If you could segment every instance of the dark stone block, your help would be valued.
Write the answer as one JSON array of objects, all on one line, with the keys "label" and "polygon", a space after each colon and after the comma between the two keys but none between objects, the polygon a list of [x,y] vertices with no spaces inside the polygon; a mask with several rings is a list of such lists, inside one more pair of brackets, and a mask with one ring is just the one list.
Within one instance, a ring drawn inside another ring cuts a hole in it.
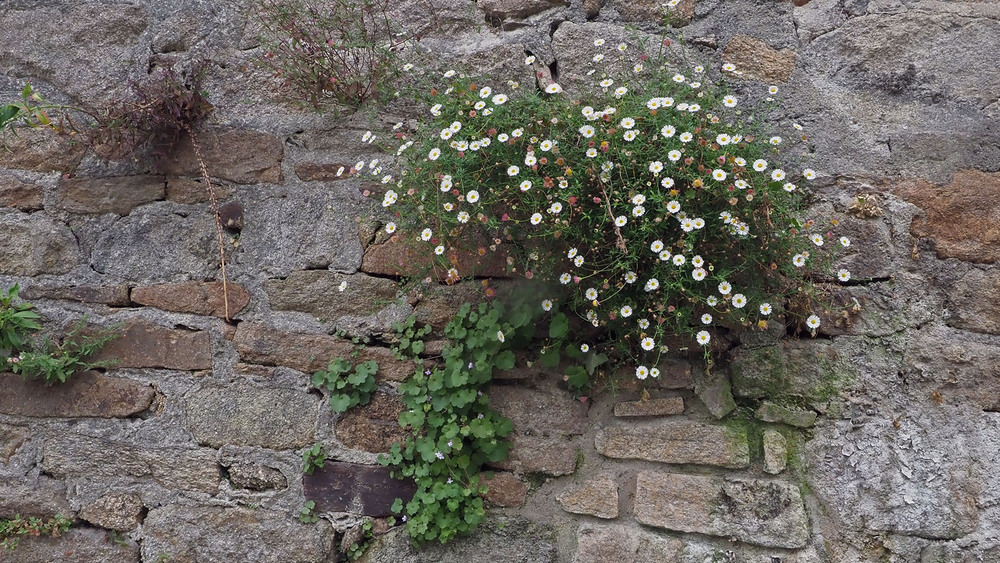
[{"label": "dark stone block", "polygon": [[389,468],[359,465],[339,462],[326,462],[323,468],[317,469],[313,475],[303,475],[304,496],[316,503],[315,512],[349,512],[374,517],[383,517],[392,515],[391,507],[396,498],[402,498],[405,503],[412,498],[416,491],[416,484],[411,480],[398,480],[391,477]]}]

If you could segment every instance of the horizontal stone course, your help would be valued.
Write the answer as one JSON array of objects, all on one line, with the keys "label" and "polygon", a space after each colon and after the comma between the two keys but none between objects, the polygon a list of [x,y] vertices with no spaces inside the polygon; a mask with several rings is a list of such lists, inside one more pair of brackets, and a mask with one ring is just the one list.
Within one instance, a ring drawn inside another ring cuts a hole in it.
[{"label": "horizontal stone course", "polygon": [[670,562],[679,561],[685,545],[681,540],[674,538],[665,538],[645,529],[620,525],[599,525],[587,523],[580,526],[577,531],[577,544],[572,563],[635,563]]},{"label": "horizontal stone course", "polygon": [[598,431],[595,438],[595,446],[598,452],[608,457],[624,459],[639,459],[674,464],[690,464],[709,465],[728,468],[746,468],[750,462],[748,439],[744,431],[687,420],[667,420],[653,424],[632,424],[605,428]]},{"label": "horizontal stone course", "polygon": [[356,363],[375,360],[380,366],[375,378],[385,381],[401,381],[413,374],[416,365],[410,360],[397,360],[391,351],[385,348],[373,347],[356,348],[350,341],[324,334],[289,333],[260,323],[240,322],[233,339],[234,347],[244,362],[289,367],[309,374],[327,368],[330,362],[336,358],[350,358]]},{"label": "horizontal stone course", "polygon": [[156,447],[67,433],[45,439],[41,467],[47,473],[57,477],[85,477],[92,480],[96,476],[115,478],[150,479],[168,489],[215,494],[221,478],[215,450],[204,448]]},{"label": "horizontal stone course", "polygon": [[20,293],[21,297],[27,300],[42,299],[50,299],[76,301],[87,303],[98,303],[116,307],[125,307],[130,304],[129,295],[129,286],[122,284],[105,286],[91,285],[65,286],[47,286],[31,285],[24,287]]},{"label": "horizontal stone course", "polygon": [[390,476],[390,469],[379,466],[369,466],[333,461],[327,461],[322,468],[317,468],[312,475],[303,475],[304,494],[307,499],[315,501],[317,511],[348,512],[375,517],[391,516],[391,507],[396,498],[402,498],[404,503],[409,501],[416,491],[416,484],[411,480],[397,480]]},{"label": "horizontal stone course", "polygon": [[170,562],[219,562],[223,561],[266,563],[310,562],[330,561],[334,540],[334,533],[329,523],[322,519],[316,524],[303,524],[286,511],[234,507],[188,506],[177,503],[151,509],[143,524],[142,561],[155,561],[160,554],[168,554]]},{"label": "horizontal stone course", "polygon": [[642,471],[637,476],[634,512],[636,520],[643,524],[675,531],[697,533],[735,539],[748,543],[767,547],[804,548],[809,540],[808,523],[800,490],[793,485],[785,482],[747,479],[726,479],[721,477]]},{"label": "horizontal stone course", "polygon": [[683,398],[679,397],[668,397],[636,401],[616,403],[613,410],[615,416],[620,417],[634,417],[655,416],[672,415],[683,414],[684,406]]},{"label": "horizontal stone course", "polygon": [[127,215],[138,206],[165,198],[166,183],[164,177],[147,175],[103,178],[65,178],[60,181],[58,192],[58,208],[72,213],[89,214],[97,214],[110,213],[120,215]]},{"label": "horizontal stone course", "polygon": [[[286,279],[273,279],[265,282],[264,287],[273,310],[297,311],[308,313],[322,320],[331,320],[347,315],[360,315],[373,314],[396,298],[399,288],[394,281],[360,274],[346,275],[326,270],[293,271]],[[368,311],[363,309],[370,306]]]},{"label": "horizontal stone course", "polygon": [[126,368],[159,368],[189,371],[194,370],[206,370],[212,368],[212,355],[211,338],[208,332],[166,328],[148,321],[139,319],[128,322],[117,339],[113,340],[107,344],[90,359],[94,361],[105,361],[114,362],[115,367]]},{"label": "horizontal stone course", "polygon": [[[280,139],[272,135],[260,132],[247,130],[208,131],[199,135],[202,152],[210,177],[224,179],[238,184],[277,183],[282,181],[282,176],[280,163],[284,156],[284,149]],[[161,163],[161,169],[166,174],[182,176],[201,176],[201,170],[190,140],[185,136]]]},{"label": "horizontal stone course", "polygon": [[13,553],[5,554],[13,557],[10,561],[20,563],[38,563],[69,562],[135,563],[140,561],[139,547],[133,540],[125,539],[121,542],[109,541],[108,531],[93,528],[74,527],[57,537],[46,536],[26,537],[21,541]]},{"label": "horizontal stone course", "polygon": [[244,446],[256,446],[278,450],[300,448],[313,443],[318,411],[319,398],[306,392],[293,389],[256,387],[249,384],[238,384],[230,386],[207,385],[188,394],[185,398],[185,409],[188,427],[198,443],[218,448],[228,444]]},{"label": "horizontal stone course", "polygon": [[[203,282],[189,281],[185,282],[148,285],[144,285],[133,288],[131,292],[131,299],[134,303],[154,307],[168,311],[225,317],[225,300],[222,282]],[[250,299],[249,293],[239,284],[228,282],[224,291],[228,294],[229,316],[233,317],[246,307]]]},{"label": "horizontal stone course", "polygon": [[150,386],[126,379],[111,377],[89,371],[73,375],[66,383],[58,385],[47,385],[40,381],[25,380],[22,376],[8,373],[0,373],[0,414],[34,417],[81,417],[124,418],[146,410],[150,406],[156,391]]},{"label": "horizontal stone course", "polygon": [[585,480],[581,483],[564,491],[557,496],[557,500],[564,511],[572,513],[589,515],[604,519],[613,519],[619,516],[619,489],[617,481],[612,475],[604,473]]}]

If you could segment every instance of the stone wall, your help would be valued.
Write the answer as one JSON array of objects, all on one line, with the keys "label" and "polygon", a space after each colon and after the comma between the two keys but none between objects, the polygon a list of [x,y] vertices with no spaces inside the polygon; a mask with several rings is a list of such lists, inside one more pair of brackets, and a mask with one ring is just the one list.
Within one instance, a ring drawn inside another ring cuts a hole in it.
[{"label": "stone wall", "polygon": [[[645,401],[635,384],[579,402],[553,376],[523,368],[504,375],[491,390],[494,404],[515,422],[514,450],[492,480],[490,520],[472,538],[415,552],[398,529],[382,536],[366,557],[372,562],[429,561],[750,561],[1000,561],[1000,230],[1000,74],[1000,6],[991,1],[877,0],[683,0],[676,20],[692,54],[704,63],[735,62],[744,72],[741,93],[779,85],[781,123],[801,122],[809,136],[811,166],[820,172],[817,207],[846,213],[852,253],[843,260],[855,277],[837,296],[844,313],[825,319],[819,339],[784,337],[741,342],[715,371],[683,358],[668,365]],[[260,54],[246,1],[12,1],[0,8],[0,99],[13,99],[27,80],[52,100],[96,107],[154,69],[200,58],[212,59],[206,90],[216,108],[203,135],[206,160],[224,201],[243,205],[242,229],[227,232],[229,307],[235,321],[226,323],[212,216],[189,144],[159,158],[105,162],[71,139],[25,130],[0,157],[0,288],[17,282],[55,332],[86,316],[96,325],[123,323],[124,335],[103,352],[120,363],[105,372],[80,374],[67,386],[46,387],[0,374],[0,516],[69,514],[77,523],[65,537],[27,540],[1,561],[337,561],[337,543],[364,515],[381,516],[396,491],[373,464],[397,437],[395,386],[411,369],[377,345],[361,354],[380,363],[380,392],[370,405],[335,417],[307,376],[354,347],[343,335],[377,334],[412,312],[439,327],[475,289],[426,287],[402,296],[393,277],[409,259],[378,239],[357,179],[337,179],[332,169],[377,153],[357,142],[363,130],[387,131],[404,107],[375,116],[341,116],[298,110],[276,98],[273,81],[253,64]],[[584,74],[593,37],[624,38],[628,26],[655,33],[660,3],[648,0],[433,0],[434,10],[409,2],[395,10],[399,21],[438,21],[419,46],[424,55],[530,84],[534,76],[520,61],[531,52],[567,86]],[[301,452],[318,441],[337,463],[304,480]],[[324,511],[319,523],[303,524],[295,517],[308,496]]]}]

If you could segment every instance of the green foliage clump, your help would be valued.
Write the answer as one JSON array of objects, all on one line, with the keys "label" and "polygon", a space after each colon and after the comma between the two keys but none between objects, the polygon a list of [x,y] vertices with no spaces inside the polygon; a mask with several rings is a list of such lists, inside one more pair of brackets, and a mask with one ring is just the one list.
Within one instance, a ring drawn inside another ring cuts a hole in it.
[{"label": "green foliage clump", "polygon": [[[471,532],[485,516],[483,497],[487,490],[480,480],[487,463],[505,460],[511,445],[505,440],[512,430],[511,422],[490,408],[488,398],[481,390],[491,382],[494,370],[508,370],[515,367],[515,350],[527,347],[532,340],[539,315],[523,300],[508,306],[498,303],[464,304],[443,331],[450,344],[444,349],[438,366],[420,369],[399,387],[406,410],[399,415],[399,424],[412,432],[403,443],[393,445],[389,453],[380,457],[380,464],[395,467],[394,475],[415,479],[417,490],[413,499],[405,503],[398,498],[392,509],[405,521],[409,537],[416,545],[435,540],[444,543],[459,535]],[[412,319],[395,327],[405,334],[414,327]]]},{"label": "green foliage clump", "polygon": [[0,519],[0,547],[12,551],[16,548],[22,538],[33,536],[43,536],[58,537],[67,532],[72,524],[72,519],[59,515],[49,519],[44,519],[36,517],[23,517],[17,514],[13,519]]},{"label": "green foliage clump", "polygon": [[367,404],[377,387],[377,383],[374,376],[378,369],[377,361],[371,360],[353,366],[351,362],[344,358],[336,358],[328,366],[326,370],[320,370],[313,375],[311,381],[314,388],[325,388],[331,393],[329,398],[331,409],[335,412],[342,413],[355,406]]},{"label": "green foliage clump", "polygon": [[47,384],[64,383],[75,373],[97,367],[107,367],[111,362],[89,362],[85,360],[119,335],[118,327],[95,331],[85,331],[86,319],[79,321],[59,342],[47,337],[43,338],[33,337],[34,333],[40,330],[39,315],[31,310],[33,306],[27,303],[17,303],[19,286],[15,285],[6,292],[0,291],[0,358],[12,371],[29,379],[39,379]]},{"label": "green foliage clump", "polygon": [[302,523],[309,524],[317,522],[319,518],[314,512],[315,508],[315,501],[310,500],[305,502],[299,513],[298,518]]}]

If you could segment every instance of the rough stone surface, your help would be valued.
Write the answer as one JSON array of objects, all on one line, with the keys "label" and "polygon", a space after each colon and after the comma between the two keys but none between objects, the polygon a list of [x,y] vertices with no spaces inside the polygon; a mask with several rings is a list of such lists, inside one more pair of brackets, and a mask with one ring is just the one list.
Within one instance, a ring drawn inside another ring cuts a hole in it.
[{"label": "rough stone surface", "polygon": [[175,447],[149,447],[107,439],[95,438],[68,433],[47,439],[44,445],[44,453],[41,466],[48,473],[56,477],[72,476],[93,478],[97,476],[130,478],[130,481],[151,479],[163,487],[184,491],[194,491],[214,494],[218,489],[220,474],[215,451],[207,448],[188,449]]},{"label": "rough stone surface", "polygon": [[489,554],[488,558],[491,563],[555,563],[559,561],[555,531],[552,527],[516,517],[493,516],[488,518],[468,537],[459,542],[441,545],[435,542],[429,542],[420,548],[414,548],[401,528],[395,530],[377,540],[370,549],[367,563],[463,563],[482,560],[484,554]]},{"label": "rough stone surface", "polygon": [[598,452],[608,457],[654,461],[673,464],[695,464],[734,468],[748,467],[750,462],[749,449],[746,433],[742,431],[685,420],[669,420],[655,423],[623,425],[601,429],[596,434],[595,445]]},{"label": "rough stone surface", "polygon": [[4,390],[0,397],[0,414],[34,417],[82,417],[123,418],[146,410],[152,402],[155,392],[152,387],[131,380],[109,377],[92,371],[74,374],[68,382],[57,386],[46,385],[42,382],[25,380],[22,376],[8,373],[0,373],[0,387]]},{"label": "rough stone surface", "polygon": [[816,411],[811,411],[787,408],[770,402],[765,401],[760,406],[755,413],[755,417],[760,420],[767,422],[786,424],[792,426],[804,428],[810,427],[815,423],[817,416]]},{"label": "rough stone surface", "polygon": [[904,353],[903,361],[909,381],[909,390],[918,396],[929,397],[936,391],[940,394],[939,402],[957,407],[967,406],[989,412],[1000,412],[1000,343],[986,336],[940,326],[931,326],[913,335],[911,344]]},{"label": "rough stone surface", "polygon": [[734,64],[741,73],[743,77],[766,82],[787,82],[795,66],[796,52],[789,49],[775,49],[771,47],[762,39],[741,34],[735,36],[730,40],[722,54],[723,59]]},{"label": "rough stone surface", "polygon": [[667,397],[654,399],[616,403],[614,407],[614,415],[618,417],[635,417],[654,416],[673,415],[682,414],[684,410],[684,405],[683,398],[679,397]]},{"label": "rough stone surface", "polygon": [[101,286],[91,286],[87,285],[66,287],[54,286],[44,286],[32,285],[26,287],[20,292],[20,296],[27,300],[42,299],[53,299],[77,301],[87,303],[100,303],[115,307],[124,307],[130,305],[129,294],[130,296],[129,286],[125,285]]},{"label": "rough stone surface", "polygon": [[779,431],[768,429],[763,432],[764,472],[771,474],[779,474],[786,468],[788,452],[787,445],[787,440]]},{"label": "rough stone surface", "polygon": [[537,389],[530,389],[522,387],[494,385],[489,392],[492,407],[512,421],[514,429],[509,439],[513,445],[508,459],[496,465],[502,469],[526,472],[535,472],[558,476],[574,473],[578,449],[577,440],[571,437],[586,432],[588,405],[574,399],[543,381],[543,386]]},{"label": "rough stone surface", "polygon": [[355,176],[351,172],[353,164],[337,163],[305,162],[300,162],[295,164],[295,172],[297,177],[304,181],[334,181],[347,179]]},{"label": "rough stone surface", "polygon": [[[386,242],[369,246],[365,251],[360,270],[368,274],[398,276],[425,276],[432,272],[433,260],[417,243],[401,237],[396,237]],[[506,253],[500,250],[496,252],[488,252],[481,257],[474,251],[464,251],[456,254],[455,266],[463,276],[506,277]],[[435,277],[442,280],[447,276],[443,271],[436,271]]]},{"label": "rough stone surface", "polygon": [[[361,302],[373,303],[372,315],[382,308],[379,303],[387,303],[395,299],[398,291],[397,285],[391,280],[366,276],[361,274],[345,275],[325,270],[311,270],[307,271],[294,272],[284,279],[268,280],[264,286],[273,309],[305,312],[323,320],[334,319],[347,315],[359,314],[358,307]],[[339,289],[342,283],[346,284],[343,290]]]},{"label": "rough stone surface", "polygon": [[[81,144],[53,135],[50,131],[40,130],[29,130],[19,129],[17,138],[6,138],[6,145],[10,152],[5,154],[3,165],[10,168],[46,172],[61,172],[68,173],[74,170],[84,155],[85,149]],[[5,42],[4,48],[10,44]]]},{"label": "rough stone surface", "polygon": [[288,484],[287,479],[281,471],[273,468],[251,463],[235,463],[226,469],[231,483],[236,487],[258,491],[273,490],[281,490],[287,488]]},{"label": "rough stone surface", "polygon": [[106,532],[90,528],[73,528],[58,537],[29,537],[22,539],[12,556],[17,563],[51,563],[55,561],[99,561],[103,563],[134,563],[140,560],[139,546],[133,541],[125,539],[124,544],[110,541]]},{"label": "rough stone surface", "polygon": [[502,507],[521,507],[525,502],[528,491],[528,485],[509,472],[496,472],[491,477],[487,475],[480,482],[488,488],[488,491],[484,498],[492,505]]},{"label": "rough stone surface", "polygon": [[242,322],[237,328],[233,341],[236,349],[244,361],[258,364],[286,366],[308,373],[327,368],[332,360],[339,357],[351,357],[356,362],[375,360],[380,366],[375,378],[382,380],[400,381],[413,374],[415,367],[413,362],[396,360],[391,351],[385,348],[367,347],[359,350],[357,356],[351,356],[355,346],[349,341],[329,335],[287,333],[255,323]]},{"label": "rough stone surface", "polygon": [[81,518],[97,526],[113,530],[124,531],[132,530],[140,524],[144,506],[139,496],[133,493],[110,493],[101,497],[94,502],[83,507],[79,513]]},{"label": "rough stone surface", "polygon": [[24,211],[36,211],[43,208],[43,191],[41,187],[32,183],[24,182],[12,175],[0,174],[0,207],[12,207]]},{"label": "rough stone surface", "polygon": [[52,219],[43,213],[28,214],[13,210],[0,209],[0,274],[19,276],[33,276],[41,274],[63,274],[72,270],[81,257],[76,240],[66,226]]},{"label": "rough stone surface", "polygon": [[845,359],[833,345],[820,341],[799,340],[782,342],[779,346],[740,350],[731,364],[731,373],[734,396],[778,399],[784,397],[794,397],[821,401],[827,399],[856,377],[857,368]]},{"label": "rough stone surface", "polygon": [[973,331],[994,334],[1000,334],[1000,271],[993,269],[984,270],[976,268],[972,268],[956,283],[949,297],[953,307],[953,317],[950,324],[955,327]]},{"label": "rough stone surface", "polygon": [[218,267],[218,251],[215,222],[207,208],[197,212],[178,208],[176,204],[165,202],[149,204],[116,222],[99,234],[91,255],[91,266],[98,272],[124,280],[137,282],[178,281],[185,279],[211,279]]},{"label": "rough stone surface", "polygon": [[121,215],[127,215],[138,206],[165,198],[165,178],[158,176],[133,176],[127,177],[93,178],[79,178],[65,179],[60,182],[58,194],[59,208],[72,213],[92,214],[111,213]]},{"label": "rough stone surface", "polygon": [[110,342],[92,357],[92,361],[114,361],[117,368],[160,368],[182,370],[203,370],[212,368],[211,340],[209,332],[171,329],[142,320],[136,320],[128,323],[124,328],[120,337]]},{"label": "rough stone surface", "polygon": [[565,511],[578,514],[586,514],[605,519],[613,519],[619,517],[619,490],[618,483],[612,475],[606,474],[601,474],[585,480],[577,486],[572,487],[557,495],[557,501]]},{"label": "rough stone surface", "polygon": [[[132,289],[130,296],[132,301],[139,304],[158,308],[163,310],[220,317],[225,315],[225,300],[222,282],[180,282],[180,283],[139,286]],[[250,299],[249,293],[239,284],[228,282],[225,289],[228,294],[229,312],[230,317],[235,316],[246,307]]]},{"label": "rough stone surface", "polygon": [[643,471],[638,474],[635,505],[635,518],[639,523],[676,531],[693,532],[724,537],[733,537],[741,541],[767,547],[800,548],[805,547],[809,538],[808,523],[801,495],[797,487],[787,483],[775,481],[726,479],[713,477]]},{"label": "rough stone surface", "polygon": [[920,180],[906,180],[894,187],[893,192],[921,209],[922,214],[914,218],[911,229],[914,236],[933,238],[938,258],[956,258],[966,261],[982,263],[994,263],[1000,261],[1000,209],[995,205],[1000,196],[1000,174],[991,174],[973,170],[963,170],[956,173],[948,185],[936,185]]},{"label": "rough stone surface", "polygon": [[695,9],[696,0],[683,0],[676,6],[672,8],[666,7],[664,2],[653,0],[613,0],[612,4],[624,21],[648,23],[664,21],[669,14],[671,24],[675,27],[681,27],[691,22]]},{"label": "rough stone surface", "polygon": [[143,560],[154,560],[161,553],[169,554],[171,561],[253,561],[276,563],[295,561],[326,561],[333,547],[334,532],[324,519],[314,524],[300,524],[294,516],[282,511],[236,507],[199,507],[171,504],[163,507],[151,509],[144,522]]},{"label": "rough stone surface", "polygon": [[[211,198],[206,187],[201,178],[166,177],[166,198],[170,201],[182,204],[196,204],[209,202]],[[218,200],[224,200],[229,194],[230,190],[224,185],[213,182],[212,188]]]},{"label": "rough stone surface", "polygon": [[718,419],[723,418],[737,407],[732,394],[731,383],[727,373],[723,370],[714,370],[707,373],[700,373],[694,377],[696,393],[711,414]]},{"label": "rough stone surface", "polygon": [[391,507],[396,498],[402,498],[404,503],[409,501],[416,491],[416,484],[411,480],[399,480],[392,477],[390,469],[379,466],[368,466],[327,460],[322,468],[317,468],[312,475],[303,475],[304,494],[307,499],[315,501],[317,511],[348,512],[375,517],[386,517],[392,514]]},{"label": "rough stone surface", "polygon": [[0,462],[7,464],[12,457],[28,439],[30,435],[26,427],[0,425]]},{"label": "rough stone surface", "polygon": [[515,19],[522,18],[559,6],[568,6],[570,2],[563,0],[481,0],[476,3],[478,8],[483,10],[489,18],[501,21],[513,18]]},{"label": "rough stone surface", "polygon": [[41,476],[36,479],[18,478],[5,478],[0,485],[0,518],[12,518],[19,514],[23,516],[32,516],[48,518],[58,515],[71,516],[73,511],[67,499],[66,485],[62,482],[45,476]]},{"label": "rough stone surface", "polygon": [[572,563],[644,563],[656,561],[679,561],[685,545],[681,540],[674,538],[665,538],[640,528],[634,528],[623,525],[604,525],[584,524],[577,529],[577,546]]},{"label": "rough stone surface", "polygon": [[350,409],[340,417],[335,431],[337,438],[345,447],[377,453],[388,452],[392,445],[400,442],[408,435],[407,431],[399,426],[398,416],[406,407],[398,397],[375,392],[370,403]]},{"label": "rough stone surface", "polygon": [[315,396],[294,389],[260,388],[245,383],[229,387],[208,385],[189,394],[186,398],[187,426],[199,444],[207,445],[217,448],[227,444],[258,446],[277,450],[300,448],[313,443],[318,410],[318,400]]},{"label": "rough stone surface", "polygon": [[[202,133],[199,138],[205,162],[211,176],[239,184],[270,183],[279,183],[282,179],[280,164],[284,155],[283,145],[278,138],[262,132],[242,130]],[[167,174],[183,176],[200,176],[201,172],[190,139],[184,138],[161,164],[162,171]]]}]

